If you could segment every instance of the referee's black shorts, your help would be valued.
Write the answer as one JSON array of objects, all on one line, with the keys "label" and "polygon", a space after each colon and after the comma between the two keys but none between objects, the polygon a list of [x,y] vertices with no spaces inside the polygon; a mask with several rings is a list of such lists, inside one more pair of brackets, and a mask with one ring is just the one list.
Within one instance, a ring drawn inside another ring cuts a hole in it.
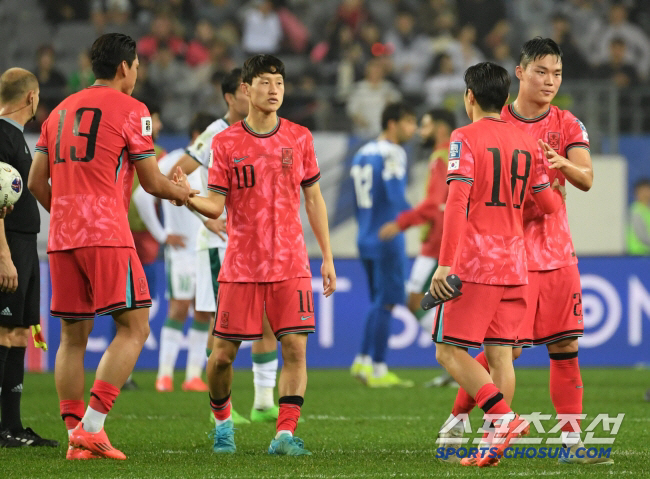
[{"label": "referee's black shorts", "polygon": [[17,270],[18,280],[18,289],[13,293],[0,292],[0,326],[9,328],[20,327],[26,328],[40,323],[40,280],[39,261],[37,251],[37,234],[32,234],[6,231],[6,236],[10,251],[12,260]]}]

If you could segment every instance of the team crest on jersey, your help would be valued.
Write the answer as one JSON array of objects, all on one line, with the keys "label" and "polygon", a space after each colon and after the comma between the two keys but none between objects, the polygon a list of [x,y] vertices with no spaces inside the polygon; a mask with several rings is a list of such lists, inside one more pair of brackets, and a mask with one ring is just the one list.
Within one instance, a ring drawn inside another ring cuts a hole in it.
[{"label": "team crest on jersey", "polygon": [[455,159],[459,159],[461,154],[462,144],[462,143],[458,141],[455,141],[450,143],[449,150],[449,160]]},{"label": "team crest on jersey", "polygon": [[142,117],[141,119],[142,131],[142,136],[152,136],[152,121],[151,117]]},{"label": "team crest on jersey", "polygon": [[220,327],[224,329],[227,329],[229,324],[229,312],[222,312],[220,320]]},{"label": "team crest on jersey", "polygon": [[293,152],[292,148],[282,148],[282,163],[283,167],[288,167],[292,166],[293,162]]},{"label": "team crest on jersey", "polygon": [[139,283],[140,293],[144,294],[145,293],[147,292],[147,285],[146,280],[144,277],[140,277],[142,278],[139,278]]},{"label": "team crest on jersey", "polygon": [[560,146],[561,136],[559,132],[548,132],[548,141],[547,141],[550,146],[555,150],[559,150]]}]

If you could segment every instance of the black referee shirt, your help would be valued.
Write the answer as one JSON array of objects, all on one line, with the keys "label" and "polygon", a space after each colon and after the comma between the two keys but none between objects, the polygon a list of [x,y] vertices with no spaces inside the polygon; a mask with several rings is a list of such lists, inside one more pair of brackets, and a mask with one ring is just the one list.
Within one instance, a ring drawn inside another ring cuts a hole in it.
[{"label": "black referee shirt", "polygon": [[0,161],[10,164],[20,173],[23,183],[23,190],[21,196],[15,205],[13,212],[5,217],[4,222],[6,231],[37,234],[40,229],[40,216],[36,200],[27,187],[27,179],[32,162],[32,158],[23,134],[23,127],[14,121],[7,118],[0,117]]}]

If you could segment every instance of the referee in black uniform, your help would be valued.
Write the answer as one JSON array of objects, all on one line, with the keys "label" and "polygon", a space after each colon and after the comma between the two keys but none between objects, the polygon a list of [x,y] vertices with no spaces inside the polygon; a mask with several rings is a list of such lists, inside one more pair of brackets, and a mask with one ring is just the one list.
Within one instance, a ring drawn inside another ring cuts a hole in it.
[{"label": "referee in black uniform", "polygon": [[25,351],[31,336],[30,327],[40,323],[40,278],[37,248],[37,234],[40,228],[40,218],[36,201],[26,186],[32,158],[23,135],[24,125],[34,117],[39,100],[39,85],[36,77],[30,71],[12,67],[0,76],[0,160],[16,168],[23,180],[23,190],[20,198],[14,206],[12,213],[0,220],[0,447],[41,446],[57,447],[59,442],[42,438],[31,429],[23,427],[20,415],[20,404],[23,388]]}]

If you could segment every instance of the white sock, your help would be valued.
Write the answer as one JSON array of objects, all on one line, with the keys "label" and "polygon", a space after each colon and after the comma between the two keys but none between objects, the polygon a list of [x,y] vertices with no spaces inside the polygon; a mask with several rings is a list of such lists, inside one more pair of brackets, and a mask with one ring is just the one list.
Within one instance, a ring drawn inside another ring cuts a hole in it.
[{"label": "white sock", "polygon": [[190,380],[196,377],[201,377],[205,365],[206,359],[205,349],[209,333],[207,329],[205,331],[194,329],[194,323],[188,332],[188,354],[186,372],[186,380]]},{"label": "white sock", "polygon": [[576,444],[580,441],[580,433],[578,432],[574,432],[562,431],[561,433],[561,437],[563,446],[568,447],[570,447]]},{"label": "white sock", "polygon": [[368,365],[372,364],[372,360],[370,355],[358,354],[357,354],[354,360],[354,363],[359,363],[364,365]]},{"label": "white sock", "polygon": [[89,406],[87,409],[81,422],[85,431],[92,433],[96,433],[102,430],[107,414],[104,414],[93,409]]},{"label": "white sock", "polygon": [[274,389],[276,384],[276,380],[278,365],[278,358],[270,361],[262,363],[253,362],[252,369],[254,376],[254,400],[253,409],[264,410],[274,406]]},{"label": "white sock", "polygon": [[277,439],[282,435],[287,434],[292,437],[293,437],[293,433],[291,431],[287,430],[282,430],[278,431],[275,437],[275,439]]},{"label": "white sock", "polygon": [[385,362],[378,363],[372,362],[373,372],[373,376],[377,378],[382,376],[388,372],[388,370],[387,366]]},{"label": "white sock", "polygon": [[437,312],[437,308],[433,308],[426,313],[419,321],[421,328],[428,333],[431,334],[433,329],[433,325],[434,325]]},{"label": "white sock", "polygon": [[163,326],[161,330],[160,340],[159,363],[158,373],[157,377],[160,378],[164,376],[173,376],[174,369],[183,337],[183,332],[175,328]]},{"label": "white sock", "polygon": [[228,421],[231,421],[232,419],[232,415],[228,415],[230,416],[228,418],[224,420],[220,420],[215,418],[216,427]]},{"label": "white sock", "polygon": [[441,428],[441,430],[445,428],[449,423],[453,421],[455,422],[451,427],[451,429],[455,429],[464,430],[464,422],[452,414],[450,414],[450,415]]}]

